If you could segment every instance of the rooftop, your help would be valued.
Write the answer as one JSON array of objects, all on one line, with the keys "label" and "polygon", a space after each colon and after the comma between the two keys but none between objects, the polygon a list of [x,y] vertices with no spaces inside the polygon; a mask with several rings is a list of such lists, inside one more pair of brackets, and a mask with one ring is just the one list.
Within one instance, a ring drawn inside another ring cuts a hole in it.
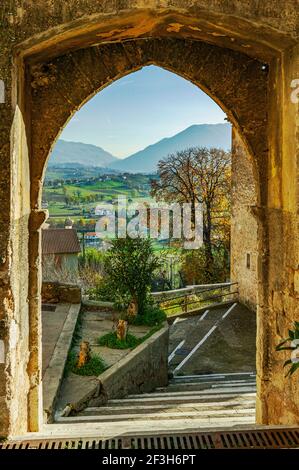
[{"label": "rooftop", "polygon": [[76,229],[67,228],[69,229],[61,228],[57,228],[53,229],[50,228],[42,230],[42,254],[66,254],[77,253],[81,252],[80,244],[78,238]]}]

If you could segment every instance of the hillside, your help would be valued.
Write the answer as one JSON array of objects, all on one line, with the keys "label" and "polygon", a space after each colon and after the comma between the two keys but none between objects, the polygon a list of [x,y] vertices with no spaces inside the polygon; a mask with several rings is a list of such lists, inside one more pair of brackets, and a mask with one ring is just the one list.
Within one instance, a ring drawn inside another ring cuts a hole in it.
[{"label": "hillside", "polygon": [[100,147],[94,145],[77,142],[70,142],[62,140],[58,140],[49,160],[49,169],[57,168],[65,172],[68,168],[69,172],[74,168],[95,167],[115,172],[152,173],[156,171],[158,161],[170,154],[186,148],[196,146],[216,147],[229,150],[231,146],[231,125],[227,123],[221,124],[210,124],[194,125],[169,138],[165,138],[154,144],[123,159],[119,159],[114,156]]},{"label": "hillside", "polygon": [[231,125],[227,123],[222,124],[209,124],[195,125],[191,126],[179,133],[169,138],[165,138],[158,142],[124,159],[116,161],[109,165],[113,169],[124,172],[147,173],[156,172],[157,162],[169,154],[190,147],[196,146],[215,147],[229,150],[231,146]]},{"label": "hillside", "polygon": [[77,142],[70,142],[62,140],[58,140],[49,159],[49,166],[76,164],[92,167],[108,167],[112,163],[117,161],[118,159],[111,154],[100,147],[94,145]]}]

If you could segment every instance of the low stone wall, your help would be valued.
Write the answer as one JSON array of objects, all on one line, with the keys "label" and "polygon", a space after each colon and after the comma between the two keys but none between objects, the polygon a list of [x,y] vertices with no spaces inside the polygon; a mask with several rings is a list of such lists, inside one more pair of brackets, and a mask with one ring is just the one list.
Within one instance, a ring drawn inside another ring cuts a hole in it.
[{"label": "low stone wall", "polygon": [[101,392],[107,399],[120,398],[126,397],[129,394],[134,394],[154,391],[158,387],[166,386],[168,382],[168,356],[169,328],[167,324],[164,327],[122,359],[113,366],[107,370],[99,377],[101,385]]},{"label": "low stone wall", "polygon": [[76,403],[72,403],[64,410],[63,415],[66,416],[70,413],[74,414],[82,410],[88,406],[98,406],[106,404],[109,399],[125,397],[130,394],[149,392],[153,391],[158,387],[166,386],[168,383],[168,355],[169,327],[166,323],[162,328],[118,362],[108,369],[95,380],[91,382],[90,386],[83,396]]},{"label": "low stone wall", "polygon": [[79,286],[72,284],[64,284],[56,282],[42,282],[42,303],[70,303],[77,304],[81,303],[82,297],[81,293],[81,289]]}]

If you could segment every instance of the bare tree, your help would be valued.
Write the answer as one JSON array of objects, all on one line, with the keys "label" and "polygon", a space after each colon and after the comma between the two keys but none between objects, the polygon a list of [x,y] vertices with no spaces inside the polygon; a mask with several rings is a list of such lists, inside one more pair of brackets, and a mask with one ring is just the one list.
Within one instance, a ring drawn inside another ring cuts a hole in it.
[{"label": "bare tree", "polygon": [[213,252],[212,247],[213,243],[219,243],[221,238],[221,232],[228,234],[226,221],[229,220],[230,204],[230,184],[231,154],[221,149],[196,147],[187,149],[170,155],[165,159],[160,161],[158,165],[158,173],[159,179],[151,182],[152,189],[150,194],[158,200],[164,200],[168,202],[186,202],[191,204],[193,215],[196,202],[203,204],[203,239],[205,251],[207,276],[211,270],[210,267],[213,262]]}]

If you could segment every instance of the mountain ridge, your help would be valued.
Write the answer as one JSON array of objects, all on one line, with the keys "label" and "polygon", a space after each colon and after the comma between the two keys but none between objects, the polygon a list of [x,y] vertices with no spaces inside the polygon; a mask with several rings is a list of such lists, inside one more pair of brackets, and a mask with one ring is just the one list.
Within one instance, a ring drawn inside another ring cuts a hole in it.
[{"label": "mountain ridge", "polygon": [[112,163],[109,167],[119,171],[121,171],[149,173],[156,170],[158,161],[166,157],[171,154],[189,147],[193,147],[200,146],[209,148],[214,147],[222,148],[225,150],[229,150],[231,146],[231,125],[228,123],[221,123],[217,124],[194,124],[183,130],[173,136],[164,138],[125,158]]},{"label": "mountain ridge", "polygon": [[119,160],[115,156],[98,146],[91,144],[87,144],[79,142],[66,141],[62,139],[59,139],[56,144],[49,159],[49,167],[53,166],[67,164],[82,164],[86,166],[103,167],[107,167],[114,161]]},{"label": "mountain ridge", "polygon": [[223,148],[225,150],[229,150],[231,146],[231,125],[228,123],[221,123],[217,124],[194,124],[172,136],[166,137],[123,159],[119,159],[102,148],[91,144],[86,144],[79,142],[70,142],[59,139],[48,162],[50,167],[71,163],[81,165],[99,167],[121,172],[142,173],[151,173],[157,170],[158,161],[166,157],[170,154],[185,149],[185,148],[198,146]]}]

